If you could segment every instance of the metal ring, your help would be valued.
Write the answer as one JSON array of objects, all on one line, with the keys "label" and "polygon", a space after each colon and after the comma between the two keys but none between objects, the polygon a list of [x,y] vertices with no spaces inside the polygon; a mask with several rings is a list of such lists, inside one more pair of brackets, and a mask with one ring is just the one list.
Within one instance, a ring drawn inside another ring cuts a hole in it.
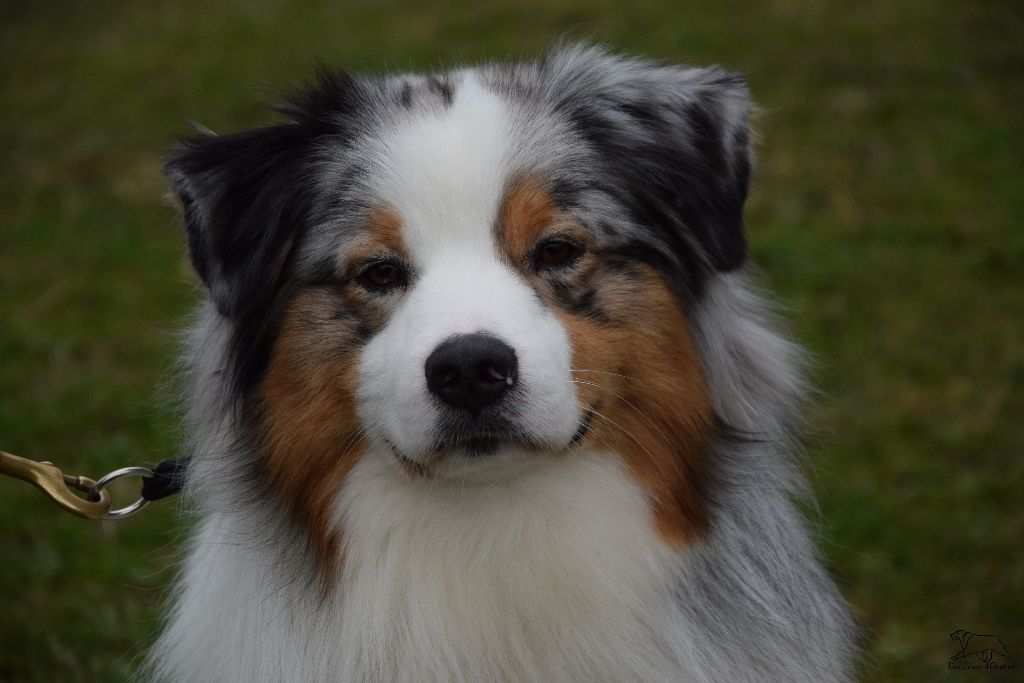
[{"label": "metal ring", "polygon": [[[131,466],[115,470],[105,475],[96,482],[89,492],[90,496],[99,494],[107,485],[116,480],[124,477],[135,476],[142,478],[152,478],[155,474],[150,468],[135,466]],[[104,515],[103,519],[113,520],[126,518],[136,513],[148,505],[150,501],[141,497],[130,505],[116,510],[110,510]]]}]

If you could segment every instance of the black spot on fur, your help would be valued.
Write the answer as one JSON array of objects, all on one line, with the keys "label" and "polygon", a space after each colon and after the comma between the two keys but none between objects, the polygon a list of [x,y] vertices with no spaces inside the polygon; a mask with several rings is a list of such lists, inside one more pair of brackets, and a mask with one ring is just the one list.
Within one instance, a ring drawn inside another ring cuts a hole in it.
[{"label": "black spot on fur", "polygon": [[[230,382],[235,397],[247,397],[264,377],[279,332],[281,320],[294,291],[291,287],[284,287],[275,292],[268,305],[246,310],[235,318],[230,341],[230,352],[231,365],[228,369]],[[246,405],[247,412],[251,406]]]},{"label": "black spot on fur", "polygon": [[353,332],[356,342],[360,344],[367,344],[379,330],[376,326],[371,325],[365,322],[362,322],[353,328]]},{"label": "black spot on fur", "polygon": [[610,318],[598,303],[597,289],[589,284],[572,284],[557,280],[549,282],[550,289],[556,304],[564,310],[576,316],[604,324],[611,322]]},{"label": "black spot on fur", "polygon": [[611,320],[600,306],[597,300],[597,290],[592,287],[588,287],[567,302],[571,313],[602,323],[607,323]]},{"label": "black spot on fur", "polygon": [[453,90],[451,82],[446,77],[430,76],[427,80],[427,85],[430,91],[438,95],[443,103],[446,107],[451,105],[453,101]]},{"label": "black spot on fur", "polygon": [[353,345],[362,346],[369,342],[372,337],[380,331],[386,320],[375,320],[380,316],[373,316],[372,312],[362,307],[345,306],[334,311],[333,321],[345,324],[344,336],[344,346],[349,347]]},{"label": "black spot on fur", "polygon": [[622,110],[628,114],[642,125],[659,125],[661,120],[656,105],[652,102],[640,100],[633,102],[628,102],[621,105]]},{"label": "black spot on fur", "polygon": [[648,264],[666,277],[682,303],[686,305],[702,291],[706,268],[699,261],[692,246],[683,240],[667,239],[667,244],[635,239],[611,250],[609,258],[627,262],[636,261]]},{"label": "black spot on fur", "polygon": [[635,262],[627,258],[623,258],[619,255],[613,255],[605,258],[602,264],[602,270],[612,275],[629,279],[635,278],[638,274]]},{"label": "black spot on fur", "polygon": [[720,128],[715,122],[711,114],[701,102],[696,102],[685,110],[685,115],[691,129],[691,138],[698,153],[703,159],[705,164],[710,171],[718,175],[728,173],[728,166],[725,159],[722,138],[722,132]]},{"label": "black spot on fur", "polygon": [[583,189],[580,182],[576,179],[572,178],[560,178],[556,177],[548,180],[546,186],[548,193],[555,205],[563,209],[568,210],[572,209],[576,204],[579,193]]}]

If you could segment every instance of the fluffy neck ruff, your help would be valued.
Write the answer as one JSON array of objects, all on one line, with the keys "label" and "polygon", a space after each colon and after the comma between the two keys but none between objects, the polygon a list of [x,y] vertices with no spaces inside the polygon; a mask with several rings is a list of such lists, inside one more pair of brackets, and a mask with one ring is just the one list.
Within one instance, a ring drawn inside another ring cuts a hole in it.
[{"label": "fluffy neck ruff", "polygon": [[444,483],[396,476],[389,452],[370,451],[357,463],[337,499],[337,520],[344,530],[344,563],[335,586],[325,596],[300,578],[303,571],[281,554],[270,536],[280,532],[258,514],[218,512],[205,519],[183,580],[187,590],[163,643],[191,656],[175,659],[175,680],[266,680],[270,664],[286,680],[472,681],[502,680],[660,680],[679,675],[679,614],[671,599],[674,557],[652,527],[648,502],[616,457],[590,451],[542,462],[518,479],[501,485]]}]

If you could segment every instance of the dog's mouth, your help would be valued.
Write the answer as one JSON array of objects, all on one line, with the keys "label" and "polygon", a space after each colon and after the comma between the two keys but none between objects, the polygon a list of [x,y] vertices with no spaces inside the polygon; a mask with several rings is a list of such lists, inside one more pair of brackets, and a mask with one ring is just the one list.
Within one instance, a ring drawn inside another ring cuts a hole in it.
[{"label": "dog's mouth", "polygon": [[438,440],[434,447],[435,452],[452,454],[471,458],[495,454],[503,445],[524,445],[528,443],[526,439],[518,438],[514,435],[497,433],[486,433],[457,438],[450,438]]},{"label": "dog's mouth", "polygon": [[403,471],[411,477],[425,477],[431,474],[435,464],[447,458],[454,458],[467,462],[475,460],[486,460],[502,451],[517,453],[532,452],[555,452],[571,449],[579,445],[589,433],[594,415],[594,408],[586,406],[576,431],[568,442],[560,446],[539,442],[523,432],[512,427],[503,426],[468,432],[458,427],[442,431],[436,437],[428,454],[421,460],[410,457],[391,441],[385,438],[385,443]]},{"label": "dog's mouth", "polygon": [[392,454],[396,459],[403,471],[410,476],[421,477],[427,475],[427,468],[425,464],[413,460],[404,455],[394,444],[389,441],[385,440],[385,442]]},{"label": "dog's mouth", "polygon": [[538,445],[525,438],[506,434],[488,433],[462,437],[444,439],[436,441],[431,451],[421,460],[410,457],[390,441],[384,440],[403,472],[411,477],[418,478],[431,476],[444,460],[458,461],[467,464],[476,461],[482,464],[489,461],[501,451],[518,452],[541,450]]},{"label": "dog's mouth", "polygon": [[595,413],[595,407],[586,407],[584,410],[584,415],[577,430],[569,442],[568,447],[571,448],[581,443],[586,436],[590,429],[592,420]]},{"label": "dog's mouth", "polygon": [[430,453],[424,461],[415,460],[403,453],[394,443],[385,439],[388,449],[402,471],[412,477],[424,477],[429,476],[435,464],[446,458],[457,458],[466,462],[498,455],[502,451],[507,449],[519,452],[556,452],[569,449],[580,444],[589,432],[594,414],[588,410],[580,422],[580,426],[565,445],[560,449],[546,445],[517,432],[489,432],[436,439]]},{"label": "dog's mouth", "polygon": [[505,444],[513,444],[514,442],[495,435],[485,435],[439,443],[434,450],[421,462],[413,459],[404,454],[398,447],[389,441],[385,441],[391,453],[398,463],[403,472],[412,477],[425,477],[431,474],[433,465],[446,457],[452,456],[467,460],[484,457],[495,454]]}]

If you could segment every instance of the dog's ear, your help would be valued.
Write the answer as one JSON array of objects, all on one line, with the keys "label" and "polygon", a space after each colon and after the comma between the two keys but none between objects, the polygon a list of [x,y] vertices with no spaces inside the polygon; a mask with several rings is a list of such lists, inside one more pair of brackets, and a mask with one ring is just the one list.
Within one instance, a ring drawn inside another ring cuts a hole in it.
[{"label": "dog's ear", "polygon": [[225,316],[234,317],[266,301],[271,294],[309,206],[307,175],[308,137],[302,126],[293,122],[224,136],[206,134],[184,140],[169,154],[164,170],[182,210],[191,260],[217,308]]},{"label": "dog's ear", "polygon": [[640,223],[659,232],[679,259],[681,251],[696,248],[702,267],[717,271],[731,271],[744,263],[748,249],[743,226],[743,210],[751,177],[751,156],[748,118],[751,105],[748,88],[741,75],[718,68],[697,69],[615,57],[598,48],[573,45],[559,49],[545,61],[560,68],[565,98],[561,103],[582,135],[596,147],[620,195]]},{"label": "dog's ear", "polygon": [[204,128],[196,137],[183,139],[169,155],[163,168],[183,212],[189,251],[195,269],[209,290],[212,300],[223,315],[234,318],[255,308],[270,299],[285,267],[287,259],[315,205],[313,176],[320,162],[324,140],[329,138],[336,148],[343,149],[364,110],[367,99],[362,83],[348,74],[319,65],[312,82],[286,95],[282,103],[272,109],[286,117],[287,122],[221,137]]}]

